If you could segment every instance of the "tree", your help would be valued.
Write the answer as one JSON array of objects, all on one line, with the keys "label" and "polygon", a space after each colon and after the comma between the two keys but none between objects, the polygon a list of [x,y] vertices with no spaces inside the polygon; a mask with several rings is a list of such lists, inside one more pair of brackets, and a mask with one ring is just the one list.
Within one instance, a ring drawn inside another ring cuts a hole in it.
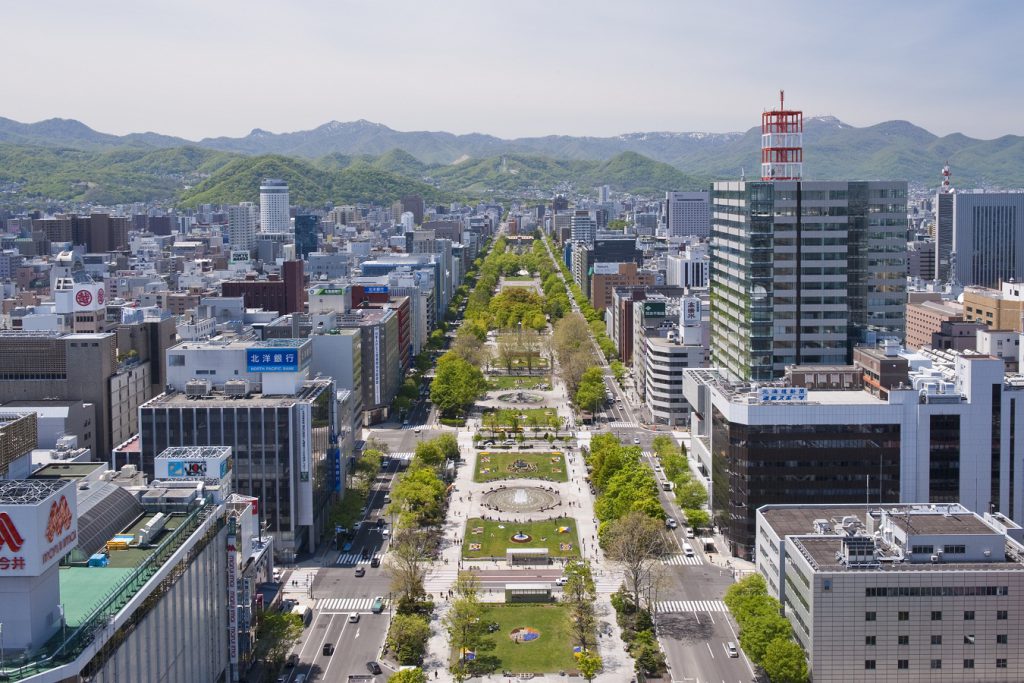
[{"label": "tree", "polygon": [[626,368],[623,363],[617,360],[610,362],[610,368],[613,374],[615,381],[621,384],[626,374]]},{"label": "tree", "polygon": [[483,367],[487,361],[490,353],[484,342],[486,338],[486,328],[484,328],[484,340],[476,334],[475,328],[479,325],[470,325],[464,324],[457,332],[450,351],[457,355],[467,362],[477,367]]},{"label": "tree", "polygon": [[710,523],[710,515],[706,510],[700,509],[684,509],[683,512],[690,527],[696,529],[706,528]]},{"label": "tree", "polygon": [[650,630],[645,630],[637,633],[630,646],[630,654],[634,657],[637,667],[642,671],[649,674],[653,674],[663,667],[665,662],[664,655],[660,649],[657,641]]},{"label": "tree", "polygon": [[419,463],[436,469],[443,465],[445,458],[444,450],[433,440],[429,441],[421,442],[417,444],[414,457]]},{"label": "tree", "polygon": [[485,641],[486,633],[486,625],[481,618],[481,609],[479,601],[479,583],[474,576],[461,576],[457,581],[455,590],[456,596],[442,620],[442,624],[448,634],[451,648],[458,653],[458,660],[451,670],[457,680],[465,680],[460,677],[470,672],[465,658],[465,652],[470,651],[476,652]]},{"label": "tree", "polygon": [[781,638],[771,641],[765,650],[761,665],[773,683],[805,683],[809,680],[807,664],[804,652],[797,643],[789,639]]},{"label": "tree", "polygon": [[498,360],[504,365],[508,374],[512,374],[515,361],[519,353],[519,346],[515,335],[511,334],[502,334],[498,338],[496,343]]},{"label": "tree", "polygon": [[575,395],[575,403],[581,409],[589,412],[593,412],[597,411],[605,400],[605,393],[602,385],[591,383],[581,383]]},{"label": "tree", "polygon": [[649,593],[654,584],[654,571],[666,549],[666,543],[661,523],[640,512],[631,512],[610,523],[602,534],[602,544],[606,549],[608,557],[622,566],[627,589],[631,592],[634,604],[638,607],[642,606],[641,598]]},{"label": "tree", "polygon": [[303,620],[298,614],[265,611],[260,618],[260,622],[257,628],[257,650],[262,658],[272,664],[275,669],[282,664],[288,652],[301,636],[303,632]]},{"label": "tree", "polygon": [[457,439],[455,435],[450,433],[445,433],[431,440],[441,449],[445,459],[450,460],[457,460],[461,457]]},{"label": "tree", "polygon": [[442,412],[450,416],[463,413],[486,391],[487,385],[481,370],[450,351],[439,359],[435,378],[431,385],[430,398]]},{"label": "tree", "polygon": [[519,345],[522,353],[527,364],[528,374],[532,374],[534,366],[537,361],[542,355],[544,342],[546,341],[546,337],[542,337],[540,333],[535,329],[523,330],[519,340]]},{"label": "tree", "polygon": [[592,681],[601,670],[603,666],[602,658],[596,653],[588,651],[581,651],[574,654],[576,661],[577,668],[585,680]]},{"label": "tree", "polygon": [[389,678],[389,683],[427,683],[427,677],[423,670],[419,668],[409,669],[401,670],[397,672]]},{"label": "tree", "polygon": [[391,544],[386,561],[386,570],[390,577],[392,590],[401,595],[406,602],[416,602],[425,594],[424,583],[428,568],[426,564],[430,542],[427,532],[407,529],[397,533]]},{"label": "tree", "polygon": [[392,488],[392,496],[391,510],[399,512],[401,516],[400,524],[404,527],[421,527],[440,521],[442,512],[442,505],[446,487],[434,468],[426,466],[422,462],[415,460],[410,468]]},{"label": "tree", "polygon": [[753,662],[759,664],[763,661],[768,645],[777,639],[788,640],[791,636],[792,628],[788,620],[777,613],[772,614],[760,614],[746,618],[741,626],[739,637],[741,646]]},{"label": "tree", "polygon": [[356,461],[355,470],[357,474],[375,476],[380,469],[383,453],[376,449],[365,449]]},{"label": "tree", "polygon": [[588,649],[593,641],[593,636],[596,622],[594,610],[594,603],[596,599],[596,590],[589,561],[582,560],[570,562],[566,566],[564,574],[567,580],[562,592],[562,601],[568,604],[572,632],[575,644],[584,650]]},{"label": "tree", "polygon": [[681,509],[699,509],[703,504],[707,502],[707,491],[703,484],[697,481],[689,480],[681,485],[677,485],[675,491],[677,503]]},{"label": "tree", "polygon": [[430,625],[426,618],[415,614],[396,614],[393,618],[388,632],[387,641],[388,646],[395,654],[401,664],[406,665],[418,664],[422,660],[430,634]]}]

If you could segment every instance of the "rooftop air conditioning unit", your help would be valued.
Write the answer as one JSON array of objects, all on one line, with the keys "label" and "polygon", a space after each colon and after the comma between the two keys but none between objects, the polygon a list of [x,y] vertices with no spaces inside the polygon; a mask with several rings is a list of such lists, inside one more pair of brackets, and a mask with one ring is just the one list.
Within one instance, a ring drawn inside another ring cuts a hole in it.
[{"label": "rooftop air conditioning unit", "polygon": [[939,561],[939,556],[936,554],[932,554],[930,557],[930,562],[933,563],[938,563]]},{"label": "rooftop air conditioning unit", "polygon": [[246,397],[249,393],[249,383],[245,380],[227,380],[224,385],[224,392],[226,396],[239,397]]},{"label": "rooftop air conditioning unit", "polygon": [[209,380],[205,379],[192,379],[186,383],[186,396],[191,397],[201,397],[209,394],[211,388]]}]

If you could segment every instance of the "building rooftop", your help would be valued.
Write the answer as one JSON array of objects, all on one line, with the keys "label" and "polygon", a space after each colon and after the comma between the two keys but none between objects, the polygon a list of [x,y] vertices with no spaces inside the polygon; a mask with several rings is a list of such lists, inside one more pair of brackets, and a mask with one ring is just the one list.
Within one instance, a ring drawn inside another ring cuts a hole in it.
[{"label": "building rooftop", "polygon": [[962,514],[957,514],[959,506],[952,506],[958,508],[948,515],[941,511],[937,511],[933,514],[915,513],[911,515],[894,515],[890,516],[891,521],[909,534],[936,535],[956,534],[961,535],[967,534],[974,535],[992,535],[996,532],[972,513]]},{"label": "building rooftop", "polygon": [[1024,564],[1017,560],[998,562],[957,562],[945,561],[940,563],[883,561],[867,567],[861,566],[850,567],[840,561],[842,549],[842,538],[837,536],[801,536],[789,538],[816,570],[820,571],[843,572],[847,571],[856,572],[872,571],[876,572],[965,571],[1024,571]]},{"label": "building rooftop", "polygon": [[251,407],[287,407],[304,400],[311,398],[315,392],[328,384],[332,380],[324,379],[315,379],[306,381],[300,390],[294,395],[276,395],[257,393],[252,393],[244,397],[234,397],[216,393],[193,397],[177,391],[167,392],[153,398],[144,405],[152,407],[161,406],[182,406],[189,405],[194,406],[200,404],[211,407],[228,407],[232,408]]},{"label": "building rooftop", "polygon": [[853,516],[858,518],[863,524],[866,520],[866,512],[870,509],[877,509],[877,505],[869,507],[865,505],[849,506],[825,505],[785,506],[767,506],[760,509],[760,513],[780,538],[790,535],[806,534],[815,533],[814,521],[821,519],[834,521],[835,525],[839,525],[844,517]]},{"label": "building rooftop", "polygon": [[56,491],[60,490],[69,483],[69,479],[56,479],[52,480],[20,480],[0,481],[0,504],[33,504],[44,500]]},{"label": "building rooftop", "polygon": [[32,473],[31,480],[81,479],[88,477],[99,469],[107,470],[108,466],[107,462],[59,462],[49,464]]}]

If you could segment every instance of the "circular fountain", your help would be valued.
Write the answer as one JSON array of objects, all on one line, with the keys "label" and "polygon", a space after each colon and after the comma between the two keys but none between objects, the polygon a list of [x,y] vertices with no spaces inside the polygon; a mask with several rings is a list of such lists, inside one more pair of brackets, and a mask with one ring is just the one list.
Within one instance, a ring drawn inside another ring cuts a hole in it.
[{"label": "circular fountain", "polygon": [[484,504],[503,512],[519,513],[526,512],[534,512],[552,508],[561,503],[559,494],[555,491],[544,489],[537,487],[515,486],[489,491],[482,496]]}]

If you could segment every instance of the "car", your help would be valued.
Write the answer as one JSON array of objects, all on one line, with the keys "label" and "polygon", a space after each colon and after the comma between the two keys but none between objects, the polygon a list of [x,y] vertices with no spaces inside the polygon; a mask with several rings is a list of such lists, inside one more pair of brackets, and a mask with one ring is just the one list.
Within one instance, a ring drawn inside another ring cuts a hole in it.
[{"label": "car", "polygon": [[388,504],[391,502],[391,498],[389,494],[385,494],[385,495],[383,499],[384,504]]},{"label": "car", "polygon": [[689,558],[696,556],[693,547],[688,543],[684,542],[683,547],[684,555]]},{"label": "car", "polygon": [[496,445],[496,442],[492,440],[488,440],[488,441],[483,442],[482,446],[487,447]]},{"label": "car", "polygon": [[562,576],[564,577],[560,577],[555,580],[555,585],[558,586],[565,586],[568,580],[567,577]]},{"label": "car", "polygon": [[287,682],[288,676],[286,675],[281,675],[276,678],[276,683],[285,683]]},{"label": "car", "polygon": [[361,554],[361,558],[365,560],[370,558],[370,551],[368,548],[364,548]]},{"label": "car", "polygon": [[402,425],[404,426],[408,426],[410,424],[408,419],[402,421]]},{"label": "car", "polygon": [[324,643],[322,648],[322,652],[323,656],[330,656],[334,654],[335,648],[333,643]]},{"label": "car", "polygon": [[294,683],[305,683],[307,677],[306,674],[298,674],[294,680]]},{"label": "car", "polygon": [[381,533],[382,533],[382,538],[387,540],[390,536],[390,530],[386,528],[384,528]]},{"label": "car", "polygon": [[382,670],[379,664],[375,661],[369,661],[366,665],[371,674],[377,675],[382,673]]},{"label": "car", "polygon": [[353,542],[349,541],[344,544],[342,548],[342,553],[347,553],[351,551],[353,546]]},{"label": "car", "polygon": [[382,470],[386,470],[390,468],[391,466],[391,460],[387,458],[383,458],[381,461],[381,468]]},{"label": "car", "polygon": [[286,666],[290,668],[295,667],[298,663],[299,659],[299,655],[296,653],[292,653],[287,656],[286,662]]},{"label": "car", "polygon": [[374,556],[371,560],[371,567],[376,568],[380,566],[380,559],[378,556]]},{"label": "car", "polygon": [[506,439],[503,443],[503,445],[508,446],[514,446],[517,442],[513,439]]},{"label": "car", "polygon": [[634,437],[633,442],[634,444],[638,445],[641,443],[641,439],[638,437]]},{"label": "car", "polygon": [[678,524],[674,518],[668,517],[665,522],[666,526],[670,529],[674,529],[677,528]]},{"label": "car", "polygon": [[691,539],[695,538],[694,530],[691,528],[687,528],[686,531],[686,538]]},{"label": "car", "polygon": [[382,529],[385,525],[385,521],[383,517],[379,517],[376,522],[376,526],[378,529]]},{"label": "car", "polygon": [[376,596],[371,606],[371,611],[376,614],[382,613],[384,608],[384,600],[383,596]]},{"label": "car", "polygon": [[356,568],[354,573],[356,577],[363,577],[365,574],[365,568],[360,566]]},{"label": "car", "polygon": [[348,616],[348,623],[357,623],[360,618],[359,612],[351,612]]},{"label": "car", "polygon": [[736,644],[731,641],[726,644],[726,650],[730,658],[738,658],[738,650]]},{"label": "car", "polygon": [[415,434],[420,434],[422,431],[423,430],[419,427],[417,427],[413,429]]}]

